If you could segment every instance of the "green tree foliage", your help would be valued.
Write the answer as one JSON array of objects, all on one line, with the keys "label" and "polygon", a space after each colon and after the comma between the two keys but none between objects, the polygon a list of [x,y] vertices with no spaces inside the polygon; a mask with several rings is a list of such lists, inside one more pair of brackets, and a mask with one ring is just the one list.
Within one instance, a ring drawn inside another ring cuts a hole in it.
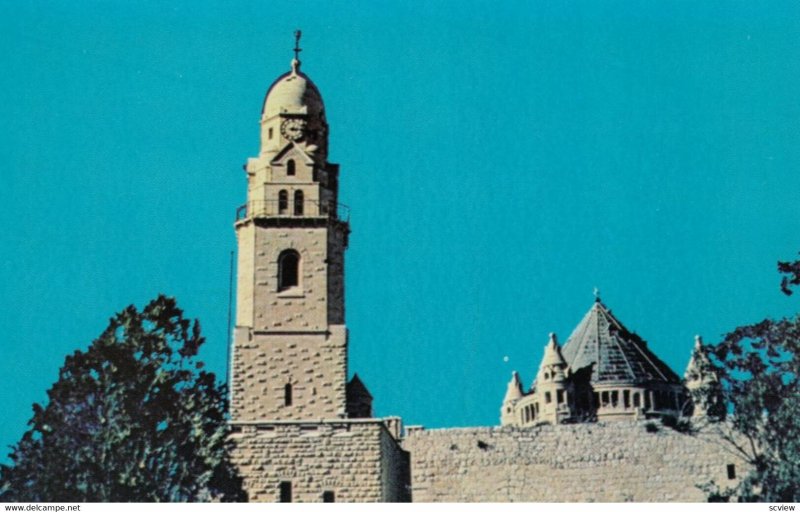
[{"label": "green tree foliage", "polygon": [[[774,320],[767,319],[753,325],[739,327],[725,336],[721,343],[704,347],[708,363],[704,371],[713,372],[720,386],[706,389],[705,400],[713,402],[720,392],[727,407],[716,410],[717,426],[729,444],[753,468],[732,492],[725,493],[716,488],[709,497],[718,498],[733,494],[745,501],[800,501],[800,315],[793,318]],[[789,263],[779,262],[779,270],[785,274],[781,286],[784,293],[791,294],[790,286],[800,285],[800,261]]]},{"label": "green tree foliage", "polygon": [[800,260],[792,262],[778,262],[778,271],[784,274],[782,279],[781,286],[782,291],[787,295],[791,295],[792,293],[791,286],[800,286]]},{"label": "green tree foliage", "polygon": [[85,352],[78,351],[67,357],[58,380],[48,392],[47,406],[35,405],[29,429],[11,452],[12,466],[0,466],[0,501],[182,501],[242,501],[246,499],[241,480],[230,460],[225,387],[217,384],[213,373],[204,371],[196,356],[203,341],[198,322],[185,319],[174,299],[160,296],[139,312],[131,305],[111,319],[108,327]]}]

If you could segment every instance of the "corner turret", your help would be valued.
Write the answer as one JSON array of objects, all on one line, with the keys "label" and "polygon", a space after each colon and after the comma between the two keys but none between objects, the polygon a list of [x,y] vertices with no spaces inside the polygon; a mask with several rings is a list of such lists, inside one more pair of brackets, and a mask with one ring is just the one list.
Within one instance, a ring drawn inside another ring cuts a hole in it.
[{"label": "corner turret", "polygon": [[696,334],[693,351],[684,374],[685,385],[691,396],[691,413],[694,418],[718,417],[724,413],[723,401],[721,395],[720,383],[715,373],[711,371],[712,365],[704,349],[702,337]]},{"label": "corner turret", "polygon": [[571,416],[570,406],[572,391],[572,386],[568,379],[568,366],[562,355],[555,333],[550,333],[548,342],[545,347],[543,356],[534,386],[534,393],[539,396],[541,405],[540,420],[554,423],[561,423]]},{"label": "corner turret", "polygon": [[524,396],[521,381],[517,372],[513,370],[511,380],[509,381],[506,394],[501,409],[501,425],[508,425],[514,423],[514,406],[515,402]]}]

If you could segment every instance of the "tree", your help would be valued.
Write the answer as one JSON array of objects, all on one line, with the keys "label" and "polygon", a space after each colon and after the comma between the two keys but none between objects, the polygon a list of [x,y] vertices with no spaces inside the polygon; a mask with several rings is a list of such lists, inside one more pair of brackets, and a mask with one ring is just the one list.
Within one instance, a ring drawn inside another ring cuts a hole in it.
[{"label": "tree", "polygon": [[174,299],[160,296],[139,312],[131,305],[111,319],[109,325],[85,352],[78,351],[67,357],[56,382],[48,392],[48,402],[45,406],[34,404],[30,427],[11,452],[12,466],[0,466],[0,501],[241,501],[246,499],[242,483],[229,457],[226,390],[195,356],[204,341],[198,322],[185,319]]},{"label": "tree", "polygon": [[[743,501],[800,501],[800,380],[800,315],[793,318],[777,320],[766,319],[756,324],[736,328],[718,344],[704,347],[707,364],[703,371],[712,373],[720,385],[713,389],[706,389],[700,399],[713,402],[714,398],[710,393],[720,393],[726,406],[716,411],[717,426],[724,439],[753,469],[729,495],[736,494]],[[800,285],[800,261],[778,263],[778,270],[785,275],[780,286],[783,292],[790,296],[792,286]]]},{"label": "tree", "polygon": [[784,274],[781,284],[781,289],[786,295],[790,295],[793,293],[791,289],[792,286],[800,286],[800,259],[793,262],[778,262],[778,268],[779,272]]}]

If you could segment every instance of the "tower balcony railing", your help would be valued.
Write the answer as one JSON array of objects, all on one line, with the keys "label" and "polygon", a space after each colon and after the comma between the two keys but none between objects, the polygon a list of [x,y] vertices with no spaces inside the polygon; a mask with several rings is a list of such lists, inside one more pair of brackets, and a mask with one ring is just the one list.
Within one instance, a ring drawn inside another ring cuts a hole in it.
[{"label": "tower balcony railing", "polygon": [[267,200],[257,200],[251,201],[237,208],[235,220],[240,221],[248,218],[257,217],[292,218],[325,218],[338,221],[349,222],[350,208],[343,204],[328,200],[320,201],[305,199],[300,204],[293,201]]}]

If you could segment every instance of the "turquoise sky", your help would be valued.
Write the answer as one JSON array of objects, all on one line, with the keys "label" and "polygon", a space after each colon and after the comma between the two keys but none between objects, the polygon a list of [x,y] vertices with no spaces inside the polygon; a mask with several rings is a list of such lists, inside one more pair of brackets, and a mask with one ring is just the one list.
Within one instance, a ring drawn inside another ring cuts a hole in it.
[{"label": "turquoise sky", "polygon": [[341,164],[341,200],[352,208],[352,236],[347,258],[347,322],[351,332],[350,362],[376,397],[376,412],[427,426],[495,425],[511,369],[519,370],[526,385],[533,379],[549,330],[565,340],[591,304],[594,286],[620,319],[681,375],[697,332],[714,342],[735,326],[798,311],[798,299],[779,293],[776,261],[795,258],[800,247],[800,2],[595,2],[470,2],[453,2],[145,2],[0,2],[0,234],[3,313],[0,317],[0,412],[0,446],[18,441],[35,401],[42,401],[67,353],[87,347],[115,312],[132,303],[140,306],[161,292],[175,296],[189,316],[200,318],[208,341],[201,355],[220,376],[225,375],[229,256],[234,247],[233,213],[245,200],[244,160],[258,153],[260,102],[273,79],[288,70],[295,27],[303,28],[303,67],[324,95],[331,133],[331,160]]}]

